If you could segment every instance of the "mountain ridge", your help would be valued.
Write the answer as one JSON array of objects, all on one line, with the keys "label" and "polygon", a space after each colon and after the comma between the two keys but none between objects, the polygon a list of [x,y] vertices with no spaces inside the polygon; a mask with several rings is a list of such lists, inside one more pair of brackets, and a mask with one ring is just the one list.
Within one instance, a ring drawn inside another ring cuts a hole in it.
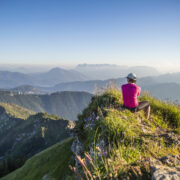
[{"label": "mountain ridge", "polygon": [[51,114],[55,114],[60,115],[60,116],[70,120],[76,120],[77,118],[78,113],[80,113],[85,106],[87,106],[92,96],[90,93],[82,92],[58,92],[50,94],[39,95],[29,94],[20,94],[16,92],[0,91],[0,102],[16,104],[32,111],[37,112],[47,112]]},{"label": "mountain ridge", "polygon": [[61,82],[68,82],[76,80],[77,80],[81,81],[89,79],[79,72],[72,70],[67,70],[59,68],[54,68],[56,69],[52,69],[48,72],[28,74],[16,72],[6,71],[0,71],[0,88],[12,88],[26,84],[36,86],[42,86],[46,87],[47,86],[51,86]]},{"label": "mountain ridge", "polygon": [[[66,83],[61,83],[49,88],[37,87],[32,87],[27,86],[18,87],[11,90],[13,91],[21,93],[30,94],[42,94],[51,93],[59,91],[59,92],[66,91],[83,91],[88,92],[94,94],[98,91],[109,86],[111,85],[109,84],[114,84],[115,86],[120,88],[122,84],[126,84],[126,79],[124,78],[119,78],[115,79],[101,80],[96,80],[82,81],[84,82],[78,81]],[[180,102],[180,98],[179,94],[180,84],[176,82],[169,82],[167,83],[159,81],[158,78],[154,77],[142,77],[144,78],[140,78],[137,80],[137,84],[141,87],[143,91],[147,91],[151,93],[154,97],[161,98],[162,100],[169,99],[172,101],[176,101]],[[162,95],[161,96],[160,92],[164,87],[164,91]],[[174,93],[169,93],[169,92],[173,92]]]},{"label": "mountain ridge", "polygon": [[76,70],[84,74],[89,77],[91,77],[91,80],[103,80],[115,78],[124,77],[131,72],[132,72],[136,73],[138,77],[150,76],[154,75],[153,76],[160,74],[159,73],[155,68],[147,66],[125,66],[106,64],[80,64],[82,65],[77,65],[75,69]]}]

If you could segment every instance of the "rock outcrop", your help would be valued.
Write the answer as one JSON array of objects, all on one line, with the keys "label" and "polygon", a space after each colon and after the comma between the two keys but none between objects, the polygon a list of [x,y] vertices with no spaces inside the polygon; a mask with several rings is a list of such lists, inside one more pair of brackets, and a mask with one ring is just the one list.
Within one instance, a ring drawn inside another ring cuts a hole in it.
[{"label": "rock outcrop", "polygon": [[179,180],[180,178],[180,157],[178,156],[166,156],[158,160],[154,159],[154,160],[151,159],[150,163],[152,178],[152,180]]}]

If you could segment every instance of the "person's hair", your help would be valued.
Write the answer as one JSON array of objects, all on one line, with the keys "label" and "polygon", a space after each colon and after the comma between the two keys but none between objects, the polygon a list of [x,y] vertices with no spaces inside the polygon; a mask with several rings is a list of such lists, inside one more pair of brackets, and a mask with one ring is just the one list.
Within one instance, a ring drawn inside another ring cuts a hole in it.
[{"label": "person's hair", "polygon": [[136,81],[136,79],[132,80],[134,79],[127,78],[127,81],[130,83],[135,83]]}]

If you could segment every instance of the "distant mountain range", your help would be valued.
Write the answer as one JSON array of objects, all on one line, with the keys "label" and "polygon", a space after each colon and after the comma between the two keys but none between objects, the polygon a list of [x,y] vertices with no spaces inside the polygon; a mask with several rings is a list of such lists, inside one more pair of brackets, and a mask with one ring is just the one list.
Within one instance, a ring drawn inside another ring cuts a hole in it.
[{"label": "distant mountain range", "polygon": [[[23,165],[26,160],[35,154],[56,143],[69,137],[71,133],[71,130],[74,126],[73,122],[65,120],[54,115],[50,115],[46,113],[31,114],[34,113],[23,108],[16,105],[4,104],[1,103],[0,106],[0,164],[0,177],[14,170]],[[26,118],[23,119],[21,115],[26,114]],[[16,109],[16,114],[14,110],[14,109]]]},{"label": "distant mountain range", "polygon": [[26,74],[17,72],[4,71],[0,71],[0,88],[13,88],[19,86],[24,85],[43,86],[52,86],[59,83],[66,82],[79,81],[88,80],[88,78],[84,75],[79,72],[72,70],[67,70],[59,68],[55,68],[47,72],[43,73]]},{"label": "distant mountain range", "polygon": [[0,102],[10,103],[19,105],[35,112],[47,112],[51,114],[56,114],[62,117],[63,118],[71,120],[76,120],[77,118],[78,113],[79,113],[87,106],[90,101],[92,96],[90,93],[84,92],[61,92],[57,93],[40,95],[23,94],[15,93],[17,92],[0,91]]},{"label": "distant mountain range", "polygon": [[[174,83],[168,82],[170,83],[160,83],[156,80],[155,79],[150,77],[145,77],[147,78],[142,78],[138,79],[137,84],[142,87],[142,91],[147,91],[151,94],[157,98],[164,100],[175,101],[178,103],[180,103],[180,84]],[[126,79],[122,78],[118,78],[120,79],[114,79],[102,81],[89,81],[81,82],[63,83],[58,85],[54,87],[53,91],[60,91],[64,90],[73,91],[85,91],[91,93],[96,93],[97,91],[101,91],[101,89],[102,89],[109,86],[114,85],[119,88],[121,88],[121,85],[125,83],[126,83]]]},{"label": "distant mountain range", "polygon": [[17,72],[1,71],[0,72],[0,88],[11,88],[22,85],[27,84],[33,84],[34,86],[33,78],[30,76],[29,75]]},{"label": "distant mountain range", "polygon": [[[126,79],[124,78],[116,78],[118,79],[100,80],[81,81],[62,83],[58,84],[52,87],[43,87],[25,86],[21,86],[10,90],[12,91],[28,94],[44,94],[57,92],[68,91],[88,92],[92,94],[93,94],[108,86],[110,86],[110,84],[114,84],[116,87],[120,88],[122,84],[126,83]],[[141,86],[143,91],[148,91],[154,96],[157,98],[166,99],[170,99],[168,100],[180,102],[180,84],[173,82],[173,77],[171,80],[169,77],[169,82],[165,83],[164,83],[166,75],[160,75],[162,76],[146,77],[138,78],[137,83],[140,87]]]},{"label": "distant mountain range", "polygon": [[67,70],[60,68],[54,68],[49,71],[45,72],[35,73],[28,74],[30,73],[25,73],[6,71],[0,71],[0,88],[13,88],[24,85],[34,86],[38,86],[47,87],[56,85],[60,83],[74,82],[77,81],[98,80],[104,80],[117,78],[124,77],[130,72],[134,72],[140,77],[151,76],[158,75],[159,74],[157,70],[151,67],[142,66],[132,67],[123,66],[111,65],[89,65],[85,64],[87,65],[79,65],[75,68],[71,70]]},{"label": "distant mountain range", "polygon": [[180,84],[174,83],[163,83],[159,84],[156,84],[145,86],[142,88],[147,91],[154,96],[159,99],[166,100],[172,102],[176,102],[174,103],[180,104]]},{"label": "distant mountain range", "polygon": [[81,81],[88,80],[88,78],[86,76],[79,72],[74,70],[67,70],[60,68],[54,68],[49,71],[44,73],[39,73],[31,74],[31,78],[32,76],[38,86],[52,86],[58,83],[66,82]]},{"label": "distant mountain range", "polygon": [[[180,73],[171,73],[162,75],[158,75],[158,73],[156,69],[149,67],[135,67],[121,66],[105,64],[91,64],[93,65],[85,64],[76,66],[75,70],[66,70],[59,68],[54,68],[47,72],[42,73],[26,74],[21,73],[4,71],[0,71],[0,88],[6,90],[19,93],[20,94],[27,94],[31,95],[35,94],[42,95],[58,92],[67,91],[83,91],[91,93],[96,93],[97,89],[101,89],[107,86],[112,82],[118,87],[127,82],[126,81],[125,76],[130,72],[134,72],[138,75],[137,84],[141,86],[143,90],[146,90],[150,92],[155,96],[164,99],[170,99],[173,101],[177,100],[180,101],[178,89],[179,89],[180,79]],[[46,111],[46,108],[43,108],[40,106],[37,111],[41,110]],[[164,92],[161,94],[158,93],[164,88]],[[167,91],[172,89],[173,95]],[[72,116],[64,116],[72,119]],[[108,78],[110,77],[119,77],[117,78]],[[97,80],[99,79],[106,79],[104,80]],[[37,108],[30,108],[33,110]],[[140,77],[144,75],[146,77]]]},{"label": "distant mountain range", "polygon": [[[80,81],[61,83],[51,87],[45,87],[31,86],[27,85],[21,86],[11,89],[9,89],[10,91],[22,93],[27,94],[42,94],[58,92],[67,91],[82,91],[91,93],[95,93],[96,90],[100,90],[102,88],[109,86],[110,84],[114,84],[118,87],[119,87],[123,84],[126,83],[126,79],[124,78],[116,78],[118,79],[99,80]],[[155,84],[158,83],[154,78],[150,77],[145,77],[143,78],[139,78],[138,80],[138,84],[142,85],[142,86],[151,84]]]},{"label": "distant mountain range", "polygon": [[165,83],[176,83],[180,84],[180,72],[176,72],[178,73],[169,73],[157,76],[158,77],[155,77],[158,82]]},{"label": "distant mountain range", "polygon": [[77,71],[91,78],[91,80],[105,80],[109,79],[116,78],[124,77],[131,72],[132,72],[136,73],[138,77],[153,76],[159,75],[159,73],[156,69],[152,67],[142,66],[123,66],[107,64],[80,64],[74,69]]}]

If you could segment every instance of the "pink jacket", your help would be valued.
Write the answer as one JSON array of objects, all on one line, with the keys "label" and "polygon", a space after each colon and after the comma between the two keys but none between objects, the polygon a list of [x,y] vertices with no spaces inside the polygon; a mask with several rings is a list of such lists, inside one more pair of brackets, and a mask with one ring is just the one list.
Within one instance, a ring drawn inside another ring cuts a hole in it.
[{"label": "pink jacket", "polygon": [[136,98],[140,95],[141,89],[141,88],[135,84],[131,84],[130,83],[122,85],[122,91],[124,106],[131,108],[137,107],[139,103],[138,104],[138,99]]}]

